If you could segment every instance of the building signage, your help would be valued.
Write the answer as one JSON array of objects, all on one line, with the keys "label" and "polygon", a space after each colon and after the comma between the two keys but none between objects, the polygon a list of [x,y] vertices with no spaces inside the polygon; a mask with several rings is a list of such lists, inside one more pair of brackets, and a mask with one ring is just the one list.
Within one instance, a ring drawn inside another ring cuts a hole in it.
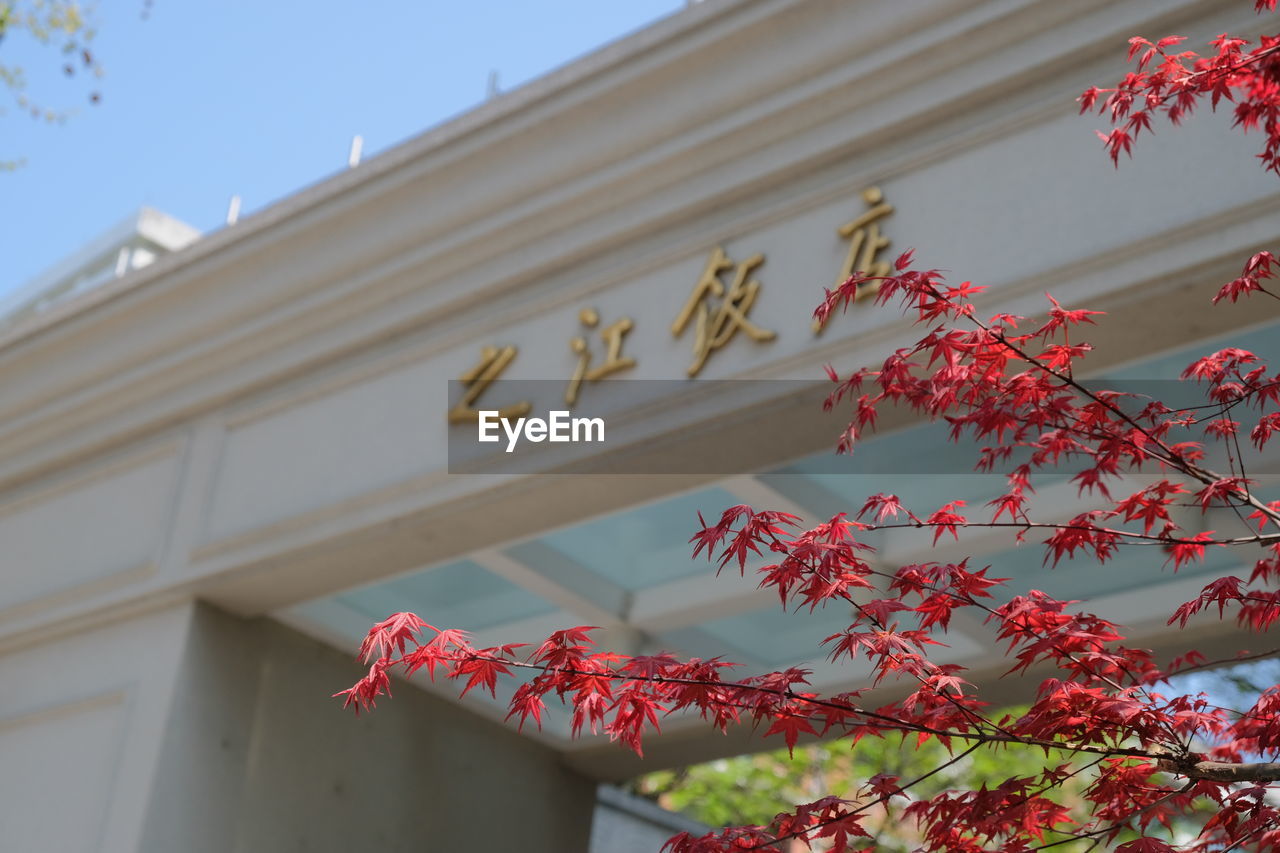
[{"label": "building signage", "polygon": [[[718,245],[710,251],[706,265],[670,326],[672,337],[689,341],[693,355],[685,373],[691,378],[699,375],[710,357],[740,334],[757,343],[766,343],[778,337],[767,325],[767,319],[753,316],[752,310],[764,285],[756,275],[767,256],[759,252],[737,261]],[[637,357],[628,351],[629,335],[637,325],[631,316],[614,318],[605,325],[594,307],[583,307],[578,314],[582,332],[567,343],[578,361],[565,387],[564,402],[571,409],[578,401],[585,386],[638,365]],[[881,228],[882,221],[895,211],[878,187],[871,187],[860,193],[867,210],[836,229],[837,236],[848,243],[846,257],[835,280],[839,285],[856,271],[872,276],[887,276],[891,266],[881,255],[891,245]],[[449,423],[477,423],[484,392],[518,356],[518,347],[486,345],[481,350],[479,361],[459,377],[464,392],[448,413]],[[483,401],[488,416],[515,421],[529,414],[533,405],[528,401]],[[864,283],[855,297],[859,301],[876,295],[878,281]],[[822,333],[824,325],[815,319],[812,329],[815,335]]]}]

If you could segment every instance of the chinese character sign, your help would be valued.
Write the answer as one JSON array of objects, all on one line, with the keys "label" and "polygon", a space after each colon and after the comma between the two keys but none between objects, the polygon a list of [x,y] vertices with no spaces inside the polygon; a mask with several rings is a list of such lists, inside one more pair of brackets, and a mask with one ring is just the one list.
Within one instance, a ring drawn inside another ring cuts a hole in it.
[{"label": "chinese character sign", "polygon": [[[477,421],[480,411],[474,406],[484,392],[515,358],[518,352],[515,346],[498,347],[484,346],[481,352],[481,361],[462,375],[460,380],[466,390],[460,400],[449,410],[448,419],[450,423],[469,423]],[[529,413],[533,407],[526,401],[512,404],[498,409],[501,418],[519,418]]]},{"label": "chinese character sign", "polygon": [[[766,259],[760,251],[740,260],[732,259],[721,245],[712,249],[700,274],[670,327],[673,338],[687,338],[692,346],[692,359],[685,370],[688,378],[700,375],[710,357],[741,335],[758,344],[774,340],[778,334],[752,315],[763,286],[757,276]],[[638,365],[635,340],[636,322],[629,316],[621,316],[606,324],[595,308],[588,306],[578,311],[579,332],[568,340],[575,362],[563,393],[564,402],[571,407],[577,405],[585,387]],[[882,230],[885,219],[895,212],[880,188],[872,186],[859,193],[866,209],[836,229],[836,236],[846,243],[845,256],[835,283],[842,284],[856,273],[873,278],[889,275],[890,265],[882,256],[892,243]],[[480,361],[460,376],[463,393],[447,414],[451,423],[476,423],[481,397],[517,357],[516,346],[482,346]],[[521,418],[533,409],[529,400],[485,400],[485,409],[497,411],[502,418]],[[875,296],[880,282],[873,280],[860,283],[854,299],[860,301]],[[820,335],[823,325],[815,320],[811,329]]]},{"label": "chinese character sign", "polygon": [[[623,338],[635,325],[630,317],[622,317],[599,332],[605,346],[605,358],[599,365],[592,366],[593,357],[587,338],[582,336],[571,338],[570,348],[579,358],[565,393],[565,403],[571,406],[576,404],[583,381],[594,382],[620,371],[637,365],[635,359],[622,356]],[[601,321],[595,309],[589,307],[581,310],[579,317],[581,325],[593,330]]]},{"label": "chinese character sign", "polygon": [[[870,187],[861,194],[869,209],[837,229],[838,236],[848,241],[847,253],[836,282],[838,286],[858,271],[869,276],[886,276],[890,271],[889,262],[879,259],[879,254],[890,246],[890,240],[881,233],[880,221],[892,213],[894,209],[891,204],[885,203],[882,191],[876,187]],[[879,281],[871,281],[860,286],[854,299],[860,300],[872,297],[879,291]],[[815,319],[813,329],[815,333],[821,333],[824,323]]]},{"label": "chinese character sign", "polygon": [[[765,260],[764,254],[757,253],[740,262],[730,260],[721,247],[717,247],[712,252],[705,268],[672,326],[673,337],[681,336],[692,320],[694,327],[693,349],[695,358],[686,371],[690,377],[697,376],[710,354],[722,348],[740,331],[756,342],[766,342],[774,339],[777,334],[752,322],[748,316],[759,294],[761,283],[749,277]],[[733,274],[727,287],[722,278],[727,273]]]}]

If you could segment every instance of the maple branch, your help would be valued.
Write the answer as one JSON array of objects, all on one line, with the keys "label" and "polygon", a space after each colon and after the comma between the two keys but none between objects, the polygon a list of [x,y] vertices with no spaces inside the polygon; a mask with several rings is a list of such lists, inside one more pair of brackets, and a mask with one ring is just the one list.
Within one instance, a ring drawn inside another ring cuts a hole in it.
[{"label": "maple branch", "polygon": [[[1034,357],[1013,342],[1001,331],[996,331],[969,312],[962,314],[972,324],[991,336],[1024,363],[1051,376],[1064,387],[1068,387],[1104,408],[1128,424],[1161,449],[1172,466],[1208,486],[1222,479],[1221,475],[1209,469],[1204,469],[1186,460],[1165,442],[1113,403],[1090,390],[1069,374],[1058,371]],[[1243,496],[1250,505],[1280,525],[1280,514],[1245,491]],[[946,302],[947,298],[930,282],[923,286],[928,294],[937,300]]]},{"label": "maple branch", "polygon": [[1183,544],[1233,546],[1231,545],[1259,544],[1263,545],[1280,542],[1280,534],[1261,534],[1239,537],[1204,539],[1190,539],[1157,534],[1147,534],[1096,525],[1023,521],[1017,522],[971,521],[956,522],[919,520],[912,522],[888,523],[862,523],[862,529],[871,531],[893,529],[949,528],[1003,528],[1073,530],[1104,533],[1129,539],[1142,540],[1130,544],[1152,546],[1163,546]]},{"label": "maple branch", "polygon": [[[1223,401],[1178,407],[1169,409],[1169,414],[1186,413],[1206,409],[1215,409],[1220,406],[1224,407],[1223,411],[1229,414],[1230,410],[1265,391],[1280,387],[1280,381],[1260,384],[1250,388],[1239,395]],[[1197,419],[1194,423],[1201,423]]]},{"label": "maple branch", "polygon": [[[876,721],[876,727],[897,731],[925,734],[938,738],[952,738],[983,743],[1003,743],[1069,752],[1080,752],[1109,757],[1118,756],[1156,760],[1169,757],[1169,753],[1160,749],[1152,750],[1130,747],[1110,747],[1068,743],[1006,733],[995,734],[973,731],[941,729],[868,710],[859,706],[796,692],[742,682],[732,682],[659,675],[643,675],[609,670],[604,672],[544,664],[470,652],[441,654],[439,661],[485,661],[523,669],[607,679],[614,681],[626,681],[706,687],[760,693],[820,707],[847,712]],[[408,655],[392,662],[388,666],[404,664]]]},{"label": "maple branch", "polygon": [[[1211,74],[1224,77],[1258,62],[1280,50],[1280,45],[1258,49],[1246,55],[1241,61],[1229,66],[1213,68],[1207,68],[1200,71],[1190,73],[1178,81],[1184,85],[1201,77],[1205,77]],[[1152,97],[1143,108],[1147,111],[1152,111],[1156,108],[1163,106],[1165,102],[1175,92],[1171,90],[1164,94]],[[1110,93],[1120,91],[1119,86],[1115,88],[1100,88],[1095,91],[1099,93]],[[1167,57],[1163,50],[1159,50],[1161,56]],[[1113,121],[1118,117],[1124,116],[1113,116]],[[1106,109],[1105,102],[1102,111]]]},{"label": "maple branch", "polygon": [[[1005,734],[1011,734],[1006,730],[973,709],[964,706],[952,695],[943,690],[937,693],[972,720],[980,725],[985,725],[998,732]],[[840,596],[864,617],[868,619],[881,631],[888,631],[882,620],[870,613],[864,608],[846,591]],[[774,545],[786,551],[786,544],[775,534],[771,532],[770,536]],[[927,681],[918,674],[913,672],[910,674],[923,686],[928,687]],[[806,562],[811,571],[817,571],[812,562]],[[901,660],[898,656],[891,654],[890,658],[895,661]],[[957,686],[957,693],[963,693]],[[884,574],[873,572],[873,574]]]},{"label": "maple branch", "polygon": [[903,794],[911,788],[956,764],[983,745],[979,742],[972,744],[964,750],[954,755],[948,760],[908,782],[901,784],[877,798],[837,817],[822,821],[810,827],[780,836],[762,844],[744,849],[753,850],[765,849],[785,841],[802,838],[807,839],[811,838],[813,832],[842,821],[883,803],[887,803],[892,797]]},{"label": "maple branch", "polygon": [[1275,825],[1276,821],[1272,819],[1263,822],[1251,830],[1247,832],[1228,847],[1224,848],[1223,853],[1228,853],[1241,847],[1249,839],[1262,833],[1270,827]]},{"label": "maple branch", "polygon": [[1160,762],[1161,769],[1184,776],[1190,779],[1224,783],[1253,782],[1273,782],[1280,781],[1280,763],[1272,762],[1231,763],[1206,760],[1196,761],[1189,759],[1165,759]]},{"label": "maple branch", "polygon": [[1226,665],[1246,662],[1268,658],[1280,654],[1280,647],[1269,651],[1228,658],[1222,658],[1210,661],[1206,661],[1179,669],[1175,672],[1169,674],[1181,676],[1193,672]]},{"label": "maple branch", "polygon": [[[997,611],[968,593],[960,593],[941,589],[931,584],[919,582],[920,587],[933,593],[943,595],[967,605],[976,607],[986,612],[989,619],[998,619],[1006,622],[1010,621]],[[1097,672],[1074,655],[1060,647],[1056,643],[1052,646],[1056,652],[1070,660],[1091,676],[1107,684],[1120,693],[1125,693],[1125,688],[1110,678]],[[1150,701],[1154,703],[1154,698],[1140,679],[1126,667],[1122,669],[1128,677],[1134,681],[1134,686]],[[1036,631],[1025,619],[1020,623],[1014,623],[1024,631],[1045,640],[1051,640],[1044,632]],[[1177,733],[1171,728],[1167,728],[1166,733],[1177,743]],[[872,574],[891,579],[887,573],[873,570]],[[1002,732],[1006,731],[1002,728],[997,727]]]},{"label": "maple branch", "polygon": [[1075,833],[1068,833],[1069,837],[1033,848],[1033,851],[1044,850],[1074,841],[1095,838],[1094,842],[1089,849],[1093,849],[1101,838],[1109,833],[1114,833],[1127,826],[1132,819],[1166,802],[1174,797],[1187,792],[1195,783],[1190,780],[1182,788],[1168,791],[1164,796],[1136,810],[1123,822],[1114,822],[1090,831]]},{"label": "maple branch", "polygon": [[1063,782],[1097,766],[1107,759],[1105,755],[1099,757],[1075,768],[1069,773],[1062,777],[1046,783],[1032,793],[1023,796],[1021,800],[1015,801],[1007,804],[992,814],[1000,814],[1012,808],[1030,801],[1057,787],[1061,787]]},{"label": "maple branch", "polygon": [[[996,339],[1017,355],[1022,361],[1054,377],[1057,381],[1081,394],[1123,420],[1162,450],[1173,467],[1206,485],[1210,485],[1223,479],[1222,475],[1210,469],[1200,467],[1184,459],[1161,439],[1116,405],[1091,391],[1068,374],[1064,374],[1034,358],[1008,339],[1002,332],[993,332],[985,323],[970,315],[966,315],[970,321],[983,330],[994,335]],[[1241,495],[1247,503],[1280,525],[1280,514],[1245,490]],[[937,298],[942,298],[935,288],[930,287],[931,293]]]}]

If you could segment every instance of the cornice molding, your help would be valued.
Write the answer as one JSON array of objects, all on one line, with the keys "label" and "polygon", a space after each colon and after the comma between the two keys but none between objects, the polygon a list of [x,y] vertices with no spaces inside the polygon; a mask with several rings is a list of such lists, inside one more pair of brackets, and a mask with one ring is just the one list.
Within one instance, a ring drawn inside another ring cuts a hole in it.
[{"label": "cornice molding", "polygon": [[[619,92],[716,67],[737,41],[816,15],[814,0],[710,0],[498,99],[358,167],[300,193],[153,266],[63,307],[0,340],[0,381],[7,389],[0,418],[0,481],[23,479],[78,455],[129,440],[418,329],[436,328],[442,340],[473,334],[499,317],[513,317],[557,305],[831,195],[834,171],[843,186],[908,170],[1059,112],[1042,101],[1044,85],[1093,74],[1119,34],[1202,15],[1210,4],[1185,0],[1151,8],[1084,0],[1067,10],[1049,0],[1008,0],[859,4],[880,28],[867,34],[884,44],[833,63],[829,54],[801,60],[773,54],[741,56],[742,64],[778,65],[775,90],[761,93],[744,81],[732,109],[681,116],[647,132],[660,141],[608,162],[617,145],[585,148],[581,161],[601,164],[566,182],[529,184],[518,198],[494,194],[463,215],[409,222],[372,217],[385,201],[422,206],[432,180],[462,168],[503,167],[503,154],[530,129],[584,122]],[[578,266],[577,284],[541,284]],[[654,100],[637,107],[662,112]]]}]

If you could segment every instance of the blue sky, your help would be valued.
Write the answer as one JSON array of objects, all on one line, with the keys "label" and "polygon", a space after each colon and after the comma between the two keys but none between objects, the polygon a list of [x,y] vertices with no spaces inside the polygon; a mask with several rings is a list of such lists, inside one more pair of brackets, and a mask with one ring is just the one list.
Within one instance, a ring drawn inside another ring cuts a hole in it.
[{"label": "blue sky", "polygon": [[65,124],[49,125],[16,113],[6,92],[0,92],[0,159],[26,158],[20,170],[0,174],[0,247],[6,260],[0,294],[9,292],[143,205],[156,207],[208,232],[222,225],[231,194],[242,196],[244,216],[344,168],[352,135],[363,135],[365,159],[483,102],[491,69],[504,92],[684,7],[684,0],[485,0],[343,3],[290,0],[154,0],[148,19],[142,20],[143,0],[100,2],[99,33],[92,46],[105,69],[99,106],[87,104],[87,82],[64,78],[58,52],[37,48],[19,34],[0,43],[0,61],[25,67],[33,97],[76,109]]}]

